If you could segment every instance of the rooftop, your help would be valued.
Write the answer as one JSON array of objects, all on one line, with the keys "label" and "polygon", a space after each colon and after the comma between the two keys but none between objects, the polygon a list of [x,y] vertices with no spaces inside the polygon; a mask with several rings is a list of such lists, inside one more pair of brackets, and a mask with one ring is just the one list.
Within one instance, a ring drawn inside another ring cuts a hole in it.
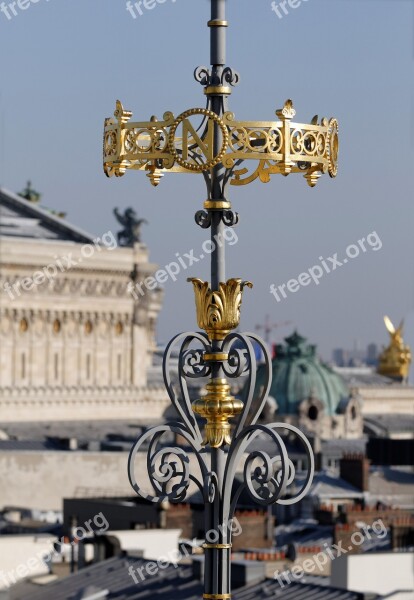
[{"label": "rooftop", "polygon": [[[136,584],[127,572],[131,565],[136,569],[142,569],[149,561],[126,556],[109,559],[78,572],[66,578],[42,587],[27,583],[16,586],[12,591],[11,600],[23,600],[28,597],[32,600],[90,600],[94,599],[129,600],[199,600],[202,596],[202,583],[194,577],[192,566],[180,566],[176,568],[171,565],[152,576],[146,574],[146,579]],[[235,590],[232,596],[233,600],[253,600],[268,598],[286,600],[363,600],[363,595],[322,585],[294,582],[282,588],[276,579],[263,579],[258,582]]]},{"label": "rooftop", "polygon": [[56,216],[53,212],[39,206],[39,205],[29,201],[6,189],[0,187],[0,237],[11,238],[24,238],[35,239],[68,241],[82,243],[92,242],[94,238],[90,234],[71,224],[63,218]]}]

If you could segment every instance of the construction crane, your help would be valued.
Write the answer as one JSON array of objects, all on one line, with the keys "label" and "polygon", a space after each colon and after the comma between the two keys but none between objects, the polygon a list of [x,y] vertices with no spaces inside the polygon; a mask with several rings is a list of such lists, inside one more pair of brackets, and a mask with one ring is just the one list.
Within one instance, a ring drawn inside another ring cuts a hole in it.
[{"label": "construction crane", "polygon": [[287,321],[275,323],[271,323],[269,314],[268,316],[267,314],[263,325],[257,324],[255,328],[258,331],[263,331],[264,340],[269,347],[270,344],[270,338],[273,330],[290,325],[294,322],[290,321]]}]

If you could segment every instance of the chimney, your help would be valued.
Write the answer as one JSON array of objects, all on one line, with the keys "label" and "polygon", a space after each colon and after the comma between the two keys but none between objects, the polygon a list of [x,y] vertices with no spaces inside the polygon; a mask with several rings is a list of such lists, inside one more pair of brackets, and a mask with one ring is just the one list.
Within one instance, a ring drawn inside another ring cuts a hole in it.
[{"label": "chimney", "polygon": [[340,477],[362,492],[369,491],[369,471],[370,461],[362,454],[345,454],[340,461]]}]

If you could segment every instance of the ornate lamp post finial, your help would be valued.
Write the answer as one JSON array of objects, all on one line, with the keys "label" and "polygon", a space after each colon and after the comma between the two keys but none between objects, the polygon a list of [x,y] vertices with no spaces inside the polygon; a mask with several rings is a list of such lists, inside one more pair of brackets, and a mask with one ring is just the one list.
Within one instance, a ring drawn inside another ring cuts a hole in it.
[{"label": "ornate lamp post finial", "polygon": [[[193,76],[204,88],[207,107],[187,109],[177,117],[166,111],[162,118],[136,122],[131,121],[132,114],[117,101],[114,117],[105,120],[104,137],[104,171],[109,176],[123,176],[127,170],[144,170],[154,186],[166,173],[201,173],[206,181],[207,198],[202,209],[195,213],[195,222],[204,229],[210,229],[212,243],[210,283],[193,278],[198,324],[202,332],[187,332],[176,336],[167,347],[163,362],[163,372],[166,389],[179,417],[178,421],[158,426],[144,433],[134,445],[129,456],[128,471],[131,484],[136,493],[154,502],[180,502],[188,495],[191,486],[196,486],[202,494],[205,504],[205,531],[214,533],[214,544],[206,539],[204,599],[225,600],[230,599],[230,560],[232,541],[231,523],[240,495],[244,491],[259,505],[292,504],[303,498],[312,484],[314,461],[311,446],[303,432],[286,423],[257,424],[267,401],[271,383],[271,358],[266,344],[255,333],[242,334],[234,331],[239,324],[243,289],[253,285],[239,278],[225,279],[225,246],[214,243],[227,227],[235,227],[239,215],[232,210],[227,194],[230,186],[246,185],[258,179],[266,184],[273,174],[301,173],[312,188],[324,173],[336,177],[338,154],[338,124],[336,120],[316,117],[308,124],[292,122],[296,114],[292,100],[287,100],[282,109],[276,111],[277,121],[238,121],[228,108],[228,99],[239,80],[239,74],[226,65],[226,0],[211,0],[211,17],[208,23],[211,40],[211,67],[198,67]],[[282,434],[287,432],[303,445],[307,458],[307,473],[302,487],[286,498],[286,489],[295,479],[295,468],[288,456]],[[145,490],[135,478],[135,461],[144,455],[144,448],[147,454],[148,480],[152,491]],[[204,396],[191,402],[188,390],[189,379],[209,377]],[[259,346],[264,358],[265,383],[256,391],[256,350]],[[242,376],[247,377],[243,399],[231,397],[229,382]],[[163,444],[163,435],[173,432],[185,440],[191,451]],[[179,356],[178,368],[179,390],[172,384],[171,358],[176,349]],[[201,433],[196,416],[205,420],[205,435]],[[242,480],[234,490],[237,471],[242,471]],[[267,441],[267,450],[256,449],[262,441]],[[242,165],[255,162],[253,169]]]}]

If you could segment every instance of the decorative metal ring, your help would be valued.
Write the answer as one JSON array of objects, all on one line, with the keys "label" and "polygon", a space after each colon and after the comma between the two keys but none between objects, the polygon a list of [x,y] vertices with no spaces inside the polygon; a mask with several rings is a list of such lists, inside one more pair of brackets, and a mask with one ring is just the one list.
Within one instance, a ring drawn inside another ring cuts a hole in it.
[{"label": "decorative metal ring", "polygon": [[207,549],[228,549],[232,548],[232,544],[230,543],[204,543],[202,546],[202,548]]},{"label": "decorative metal ring", "polygon": [[229,21],[225,20],[214,19],[207,22],[208,27],[228,27],[228,22]]},{"label": "decorative metal ring", "polygon": [[226,210],[231,208],[231,203],[227,201],[219,200],[206,200],[204,203],[204,208],[208,210]]},{"label": "decorative metal ring", "polygon": [[[211,169],[219,163],[220,163],[227,150],[229,141],[229,135],[228,130],[222,119],[214,112],[207,109],[195,108],[186,111],[177,117],[170,129],[169,133],[168,144],[169,150],[177,163],[182,167],[190,171],[197,172],[203,172]],[[180,123],[189,117],[197,114],[206,116],[208,119],[212,119],[221,129],[223,136],[221,148],[218,154],[212,159],[203,164],[192,163],[182,158],[177,151],[175,144],[175,134]]]},{"label": "decorative metal ring", "polygon": [[230,600],[231,598],[231,594],[203,594],[203,598],[207,600]]},{"label": "decorative metal ring", "polygon": [[221,85],[217,86],[209,86],[205,88],[204,93],[204,94],[208,96],[211,95],[231,95],[232,92],[230,87]]},{"label": "decorative metal ring", "polygon": [[228,353],[205,353],[203,357],[204,362],[227,361],[229,356]]}]

